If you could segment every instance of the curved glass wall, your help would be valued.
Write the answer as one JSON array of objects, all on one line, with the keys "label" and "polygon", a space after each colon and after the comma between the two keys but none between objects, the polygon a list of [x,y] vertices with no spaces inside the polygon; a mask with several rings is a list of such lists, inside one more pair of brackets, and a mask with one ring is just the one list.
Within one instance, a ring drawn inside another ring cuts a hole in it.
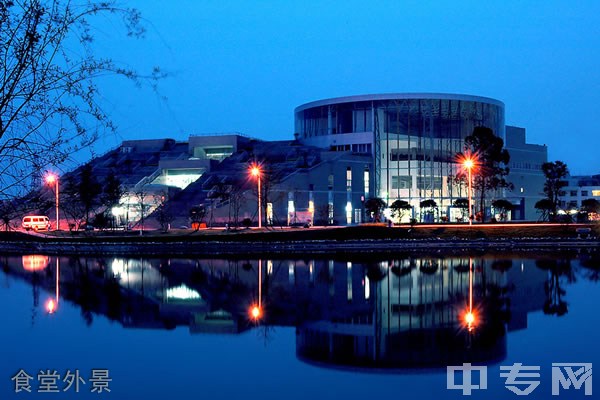
[{"label": "curved glass wall", "polygon": [[[299,107],[296,112],[296,131],[304,142],[321,146],[326,145],[333,150],[352,151],[361,144],[370,149],[373,156],[375,193],[389,204],[398,199],[409,201],[416,211],[415,218],[420,219],[419,202],[426,199],[435,199],[440,211],[434,219],[444,216],[454,219],[459,214],[451,215],[449,207],[456,198],[466,197],[466,189],[452,183],[451,177],[457,173],[456,154],[463,150],[464,138],[472,133],[475,127],[482,126],[490,128],[504,139],[504,108],[501,102],[466,96],[445,96],[441,98],[406,98],[398,97],[368,101],[324,102],[329,103],[306,108]],[[367,136],[372,143],[356,143],[359,138],[364,141]],[[365,136],[365,131],[371,135]]]}]

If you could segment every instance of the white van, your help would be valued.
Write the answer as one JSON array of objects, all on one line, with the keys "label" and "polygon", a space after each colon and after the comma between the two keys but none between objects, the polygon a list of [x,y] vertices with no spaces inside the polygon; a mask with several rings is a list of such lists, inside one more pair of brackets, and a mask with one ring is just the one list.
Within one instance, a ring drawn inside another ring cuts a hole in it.
[{"label": "white van", "polygon": [[51,225],[48,216],[33,216],[27,216],[23,217],[22,223],[22,227],[27,231],[32,230],[32,229],[36,231],[41,230],[49,230]]}]

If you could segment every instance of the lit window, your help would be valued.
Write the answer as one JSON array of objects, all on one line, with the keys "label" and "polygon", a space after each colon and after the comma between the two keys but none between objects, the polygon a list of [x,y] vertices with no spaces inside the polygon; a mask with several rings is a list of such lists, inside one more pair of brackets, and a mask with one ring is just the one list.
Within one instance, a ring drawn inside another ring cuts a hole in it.
[{"label": "lit window", "polygon": [[347,224],[351,224],[352,222],[352,203],[350,202],[348,202],[345,209],[346,213],[346,222]]},{"label": "lit window", "polygon": [[346,183],[347,191],[350,192],[352,191],[352,171],[350,167],[349,168],[348,166],[346,175],[346,179],[347,185]]},{"label": "lit window", "polygon": [[348,301],[352,301],[353,294],[352,293],[352,264],[351,262],[347,262],[347,299]]}]

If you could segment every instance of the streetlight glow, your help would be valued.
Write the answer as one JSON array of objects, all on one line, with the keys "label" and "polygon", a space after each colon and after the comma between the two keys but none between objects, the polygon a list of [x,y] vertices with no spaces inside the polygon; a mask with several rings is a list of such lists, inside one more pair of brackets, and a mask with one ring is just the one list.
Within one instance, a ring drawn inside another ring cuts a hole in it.
[{"label": "streetlight glow", "polygon": [[262,311],[259,306],[255,305],[253,306],[252,306],[250,310],[250,314],[253,320],[257,320],[260,319],[262,312]]},{"label": "streetlight glow", "polygon": [[463,167],[463,168],[467,170],[468,174],[468,213],[469,225],[472,225],[472,172],[477,162],[477,157],[472,154],[468,153],[460,157],[459,162]]},{"label": "streetlight glow", "polygon": [[56,304],[54,300],[55,299],[49,299],[46,304],[46,309],[49,314],[53,314],[56,310]]},{"label": "streetlight glow", "polygon": [[476,315],[471,311],[470,311],[465,314],[465,322],[467,326],[467,330],[470,332],[474,330],[476,323]]},{"label": "streetlight glow", "polygon": [[258,228],[262,228],[262,221],[261,198],[261,172],[262,172],[259,166],[255,164],[251,166],[250,171],[251,175],[257,178],[258,201]]},{"label": "streetlight glow", "polygon": [[56,218],[56,225],[55,229],[56,231],[60,230],[59,209],[59,180],[58,176],[52,173],[48,173],[45,178],[46,183],[50,185],[54,184],[55,186],[55,196]]}]

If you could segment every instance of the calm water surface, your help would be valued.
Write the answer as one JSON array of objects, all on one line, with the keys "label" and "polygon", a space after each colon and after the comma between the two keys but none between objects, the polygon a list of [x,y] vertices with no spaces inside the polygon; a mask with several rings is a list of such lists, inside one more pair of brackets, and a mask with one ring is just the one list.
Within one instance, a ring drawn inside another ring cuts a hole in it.
[{"label": "calm water surface", "polygon": [[[446,366],[467,363],[487,367],[488,389],[472,391],[471,399],[516,398],[500,376],[500,367],[515,363],[540,367],[540,384],[527,398],[551,398],[552,362],[600,363],[600,353],[597,338],[600,321],[600,257],[593,252],[538,255],[534,252],[521,256],[497,254],[442,257],[374,256],[328,259],[209,259],[83,258],[34,255],[0,257],[0,301],[3,306],[2,349],[0,368],[0,398],[91,398],[138,399],[197,398],[223,399],[240,398],[374,398],[378,396],[428,399],[465,398],[461,390],[447,390]],[[110,392],[91,393],[93,373],[108,372]],[[47,371],[61,377],[54,381],[62,394],[37,392]],[[15,391],[15,376],[21,370],[31,376],[31,393]],[[69,372],[81,375],[79,393],[72,387],[63,393]],[[593,398],[572,387],[554,398]],[[260,306],[259,317],[253,318],[252,308]]]}]

